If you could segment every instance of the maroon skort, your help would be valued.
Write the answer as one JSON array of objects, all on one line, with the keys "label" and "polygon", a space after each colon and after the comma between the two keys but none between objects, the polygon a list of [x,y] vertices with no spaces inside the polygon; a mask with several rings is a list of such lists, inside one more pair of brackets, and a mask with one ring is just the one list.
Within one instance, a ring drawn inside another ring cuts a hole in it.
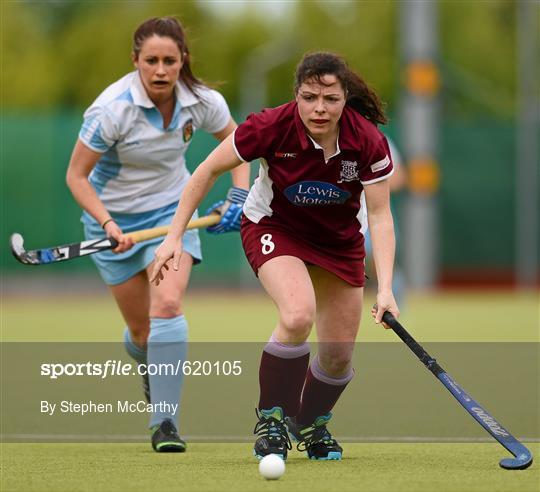
[{"label": "maroon skort", "polygon": [[280,256],[293,256],[302,260],[306,263],[318,266],[334,274],[353,286],[363,287],[365,283],[364,246],[363,236],[359,233],[357,242],[345,245],[328,244],[320,244],[307,240],[277,221],[269,217],[263,217],[257,224],[252,222],[244,216],[242,220],[241,235],[244,250],[249,263],[256,275],[260,267],[269,259]]}]

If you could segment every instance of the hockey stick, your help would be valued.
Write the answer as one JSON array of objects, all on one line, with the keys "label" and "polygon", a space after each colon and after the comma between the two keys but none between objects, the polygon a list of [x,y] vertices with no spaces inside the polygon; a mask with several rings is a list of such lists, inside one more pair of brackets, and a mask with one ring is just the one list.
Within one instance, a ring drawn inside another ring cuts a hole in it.
[{"label": "hockey stick", "polygon": [[[31,250],[26,251],[24,248],[24,239],[20,233],[14,233],[10,238],[10,248],[15,258],[20,262],[26,265],[41,265],[68,260],[115,248],[118,244],[115,239],[107,237],[47,248]],[[127,233],[126,235],[132,238],[135,243],[163,236],[168,233],[169,226],[163,226]],[[187,229],[203,228],[217,224],[221,218],[218,213],[192,220],[187,224]]]},{"label": "hockey stick", "polygon": [[516,458],[504,458],[499,463],[502,468],[509,469],[526,469],[532,464],[533,460],[531,452],[513,436],[482,407],[465,392],[423,348],[389,312],[385,312],[382,319],[400,338],[420,360],[449,391],[476,421]]}]

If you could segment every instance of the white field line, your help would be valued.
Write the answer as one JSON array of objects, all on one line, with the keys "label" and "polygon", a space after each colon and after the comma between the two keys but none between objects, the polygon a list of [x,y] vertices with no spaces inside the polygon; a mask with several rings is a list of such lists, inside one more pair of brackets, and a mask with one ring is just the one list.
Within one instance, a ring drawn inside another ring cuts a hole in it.
[{"label": "white field line", "polygon": [[[1,442],[27,441],[40,442],[63,442],[67,441],[76,442],[145,442],[149,440],[149,434],[101,435],[97,434],[2,434],[0,438]],[[339,442],[358,443],[481,443],[496,442],[492,437],[449,437],[403,436],[398,437],[384,436],[336,436]],[[233,442],[252,442],[254,437],[243,435],[187,435],[182,437],[190,442],[206,442],[210,443]],[[531,443],[540,443],[540,437],[518,437],[519,441]]]}]

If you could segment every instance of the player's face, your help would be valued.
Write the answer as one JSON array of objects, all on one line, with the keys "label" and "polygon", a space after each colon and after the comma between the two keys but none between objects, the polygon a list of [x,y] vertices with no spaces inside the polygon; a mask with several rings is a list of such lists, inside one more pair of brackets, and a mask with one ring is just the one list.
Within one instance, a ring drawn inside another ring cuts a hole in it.
[{"label": "player's face", "polygon": [[300,117],[309,134],[315,138],[337,133],[337,126],[343,110],[346,101],[344,89],[335,75],[327,74],[321,77],[322,84],[315,79],[308,80],[301,84],[298,90],[296,97]]},{"label": "player's face", "polygon": [[175,41],[168,37],[162,37],[155,35],[145,40],[142,45],[138,57],[133,56],[133,61],[140,74],[141,79],[150,99],[155,102],[163,101],[172,96],[176,82],[177,82],[183,63],[182,55]]}]

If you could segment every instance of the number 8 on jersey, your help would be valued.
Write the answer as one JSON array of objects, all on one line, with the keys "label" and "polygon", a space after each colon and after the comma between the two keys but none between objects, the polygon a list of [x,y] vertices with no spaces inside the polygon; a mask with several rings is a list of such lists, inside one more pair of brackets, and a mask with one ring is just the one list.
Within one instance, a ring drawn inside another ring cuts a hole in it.
[{"label": "number 8 on jersey", "polygon": [[264,255],[267,255],[273,252],[275,248],[275,244],[272,241],[272,234],[266,234],[262,235],[260,241],[262,245],[262,249],[261,250]]}]

